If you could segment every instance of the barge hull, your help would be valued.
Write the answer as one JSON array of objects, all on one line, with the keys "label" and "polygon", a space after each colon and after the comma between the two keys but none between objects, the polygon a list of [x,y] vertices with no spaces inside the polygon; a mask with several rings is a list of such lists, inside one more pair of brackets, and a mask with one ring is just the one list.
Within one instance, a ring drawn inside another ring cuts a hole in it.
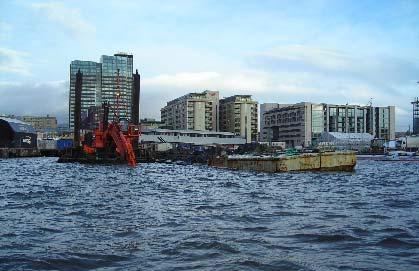
[{"label": "barge hull", "polygon": [[349,152],[335,152],[331,153],[325,153],[307,154],[285,157],[266,157],[228,158],[226,157],[213,159],[209,162],[210,166],[233,169],[244,170],[267,172],[279,172],[302,171],[353,171],[356,164],[356,157],[355,153]]}]

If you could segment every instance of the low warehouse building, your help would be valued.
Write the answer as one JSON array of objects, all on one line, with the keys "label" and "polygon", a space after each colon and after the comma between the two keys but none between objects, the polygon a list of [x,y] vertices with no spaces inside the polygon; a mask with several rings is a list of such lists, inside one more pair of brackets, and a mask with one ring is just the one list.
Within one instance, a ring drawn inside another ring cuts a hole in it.
[{"label": "low warehouse building", "polygon": [[199,131],[191,130],[179,130],[159,129],[143,130],[140,139],[140,143],[161,143],[184,144],[188,144],[202,146],[229,145],[242,145],[246,144],[246,140],[240,136],[236,136],[234,133],[226,132]]},{"label": "low warehouse building", "polygon": [[21,121],[15,119],[5,118],[0,118],[0,148],[5,148],[28,149],[37,149],[37,135],[35,129],[30,125]]},{"label": "low warehouse building", "polygon": [[371,147],[371,142],[374,138],[374,136],[368,133],[353,133],[331,132],[322,132],[317,141],[317,143],[319,148],[324,148],[331,147],[337,150],[355,150],[360,151],[367,150]]}]

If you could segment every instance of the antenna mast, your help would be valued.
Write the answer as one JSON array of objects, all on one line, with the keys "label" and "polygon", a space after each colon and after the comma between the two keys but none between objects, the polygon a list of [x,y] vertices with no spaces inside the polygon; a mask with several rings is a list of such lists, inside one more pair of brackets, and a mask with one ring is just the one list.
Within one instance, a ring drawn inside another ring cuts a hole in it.
[{"label": "antenna mast", "polygon": [[117,97],[116,111],[117,121],[119,121],[120,115],[119,109],[120,103],[119,104],[120,100],[120,94],[121,96],[120,89],[120,81],[119,77],[120,71],[121,70],[117,69],[117,76],[116,80],[117,86],[116,99]]}]

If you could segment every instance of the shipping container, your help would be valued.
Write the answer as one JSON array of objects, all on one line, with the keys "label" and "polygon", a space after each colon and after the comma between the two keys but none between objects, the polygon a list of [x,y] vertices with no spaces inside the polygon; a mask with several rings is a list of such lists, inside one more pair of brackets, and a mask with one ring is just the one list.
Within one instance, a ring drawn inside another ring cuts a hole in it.
[{"label": "shipping container", "polygon": [[57,149],[61,151],[72,148],[73,146],[73,140],[71,139],[61,139],[57,140]]}]

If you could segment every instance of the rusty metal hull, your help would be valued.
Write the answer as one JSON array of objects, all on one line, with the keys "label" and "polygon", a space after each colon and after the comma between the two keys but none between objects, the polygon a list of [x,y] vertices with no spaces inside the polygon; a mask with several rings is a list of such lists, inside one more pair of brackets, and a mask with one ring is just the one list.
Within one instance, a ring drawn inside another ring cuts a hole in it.
[{"label": "rusty metal hull", "polygon": [[279,172],[302,171],[353,171],[356,164],[356,154],[353,152],[332,152],[328,153],[317,153],[303,154],[291,156],[275,157],[220,157],[209,160],[209,165],[214,167],[256,171],[269,172]]}]

